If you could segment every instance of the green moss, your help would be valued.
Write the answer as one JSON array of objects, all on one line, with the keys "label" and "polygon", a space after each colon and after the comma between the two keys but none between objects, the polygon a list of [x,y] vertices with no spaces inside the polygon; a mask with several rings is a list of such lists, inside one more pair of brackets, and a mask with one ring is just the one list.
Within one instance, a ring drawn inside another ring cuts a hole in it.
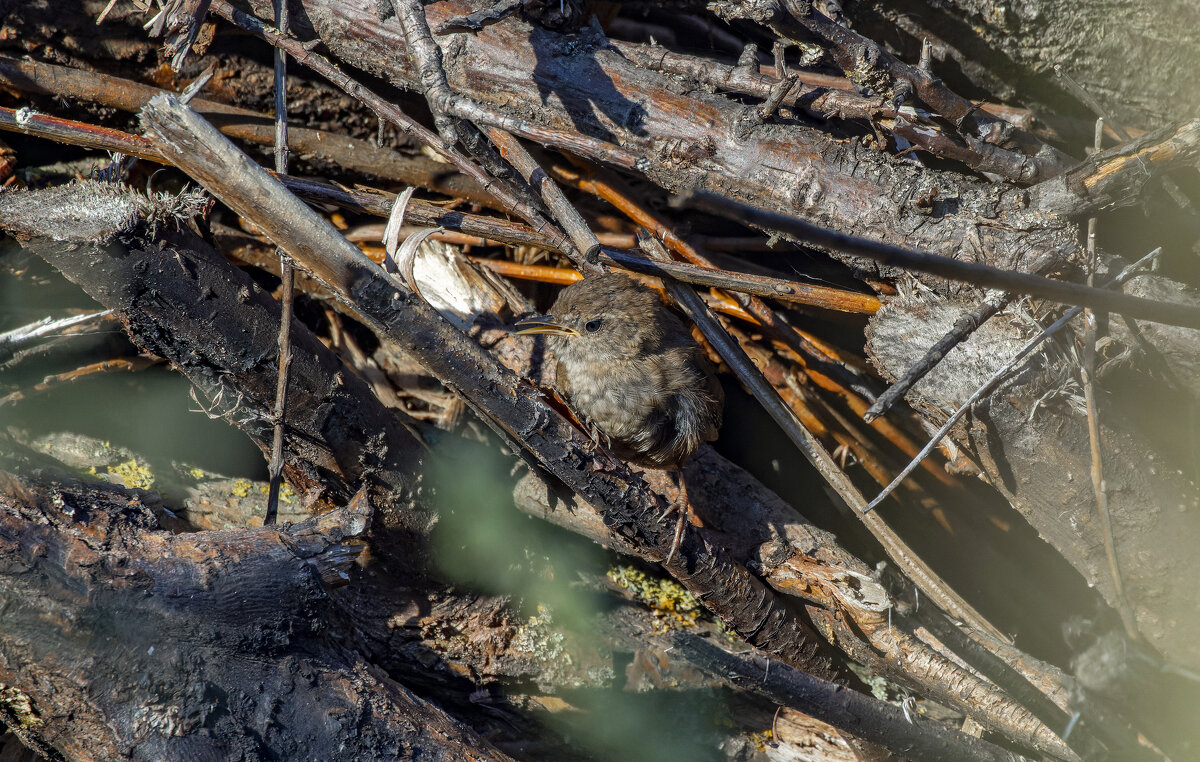
[{"label": "green moss", "polygon": [[654,613],[663,630],[675,627],[686,627],[695,625],[703,611],[700,603],[694,596],[674,580],[653,577],[630,566],[619,566],[607,571],[607,577],[620,586],[630,591],[636,598],[649,606]]},{"label": "green moss", "polygon": [[156,479],[149,467],[135,458],[132,458],[107,468],[108,473],[117,476],[128,488],[145,489],[151,489]]}]

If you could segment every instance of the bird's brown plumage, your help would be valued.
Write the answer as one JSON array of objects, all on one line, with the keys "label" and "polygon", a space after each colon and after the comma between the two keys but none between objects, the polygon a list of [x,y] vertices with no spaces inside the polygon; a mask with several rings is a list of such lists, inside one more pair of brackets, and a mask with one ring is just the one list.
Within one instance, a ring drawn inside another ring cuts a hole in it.
[{"label": "bird's brown plumage", "polygon": [[608,438],[615,454],[636,463],[658,468],[677,466],[691,456],[703,442],[715,440],[721,423],[724,395],[710,363],[681,320],[667,309],[655,292],[621,274],[606,274],[582,280],[563,289],[543,324],[559,328],[547,338],[557,364],[556,388],[568,398],[574,408]]}]

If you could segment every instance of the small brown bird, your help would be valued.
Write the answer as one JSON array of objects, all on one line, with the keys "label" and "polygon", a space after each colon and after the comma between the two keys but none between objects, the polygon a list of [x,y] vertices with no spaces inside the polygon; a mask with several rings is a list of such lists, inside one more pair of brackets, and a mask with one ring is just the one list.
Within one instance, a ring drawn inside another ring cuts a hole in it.
[{"label": "small brown bird", "polygon": [[685,325],[664,304],[656,293],[625,275],[611,273],[587,278],[563,289],[548,314],[519,320],[520,334],[549,334],[548,344],[557,363],[556,386],[578,412],[606,438],[614,454],[636,464],[663,469],[680,467],[705,441],[716,440],[721,421],[724,395],[710,362]]}]

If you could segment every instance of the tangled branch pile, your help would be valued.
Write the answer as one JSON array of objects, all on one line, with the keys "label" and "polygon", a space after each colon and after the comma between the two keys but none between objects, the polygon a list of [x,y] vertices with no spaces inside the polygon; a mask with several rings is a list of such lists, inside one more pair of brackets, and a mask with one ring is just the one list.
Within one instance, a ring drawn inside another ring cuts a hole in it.
[{"label": "tangled branch pile", "polygon": [[[122,451],[81,430],[12,424],[0,430],[0,720],[18,743],[47,759],[1194,759],[1199,744],[1189,708],[1200,698],[1200,96],[1173,87],[1198,52],[1186,21],[1163,14],[1143,19],[1129,3],[298,0],[0,3],[0,260],[5,286],[51,313],[65,277],[102,306],[33,323],[19,310],[0,313],[0,410],[26,422],[38,400],[80,391],[107,372],[132,370],[135,380],[166,372],[187,379],[198,411],[226,420],[272,461],[266,485],[183,466],[170,475],[145,466],[156,454]],[[630,467],[551,393],[554,364],[533,337],[514,335],[515,317],[546,308],[561,285],[613,269],[637,275],[690,321],[729,398],[723,435],[685,464],[686,499],[670,472]],[[1107,16],[1125,4],[1145,50]],[[678,523],[671,503],[686,500],[696,521]],[[106,399],[138,416],[137,398]]]}]

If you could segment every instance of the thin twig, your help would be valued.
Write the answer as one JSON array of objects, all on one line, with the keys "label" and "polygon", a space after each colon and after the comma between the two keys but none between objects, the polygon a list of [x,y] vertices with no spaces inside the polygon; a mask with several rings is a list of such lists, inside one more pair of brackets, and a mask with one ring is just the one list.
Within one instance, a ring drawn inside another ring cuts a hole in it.
[{"label": "thin twig", "polygon": [[[1090,309],[1085,309],[1081,369],[1082,383],[1086,405],[1091,461],[1090,473],[1108,566],[1113,584],[1113,596],[1125,630],[1131,639],[1139,639],[1136,620],[1126,598],[1113,533],[1106,483],[1104,477],[1099,413],[1095,391],[1097,325],[1099,317]],[[1088,285],[1094,285],[1096,265],[1096,217],[1090,217],[1087,223],[1086,241]],[[1096,121],[1093,149],[1098,153],[1102,148],[1104,125],[1104,119],[1099,117]]]},{"label": "thin twig", "polygon": [[601,244],[582,216],[569,201],[555,182],[546,173],[516,138],[503,130],[491,127],[484,127],[483,132],[507,160],[538,194],[572,241],[575,249],[572,261],[586,276],[603,270],[598,265],[598,257]]},{"label": "thin twig", "polygon": [[[993,390],[1012,370],[1025,357],[1061,329],[1085,308],[1074,307],[1028,343],[1007,363],[995,373],[958,408],[917,455],[870,504],[866,506],[865,511],[871,511],[881,503],[936,447],[941,440],[967,411],[977,402]],[[1133,264],[1122,270],[1120,274],[1105,286],[1110,287],[1123,283],[1162,251],[1157,248]]]},{"label": "thin twig", "polygon": [[[285,423],[287,395],[291,361],[291,345],[290,332],[294,309],[294,268],[288,255],[280,247],[277,251],[281,267],[281,315],[278,342],[277,386],[273,411],[274,425],[269,472],[269,490],[264,525],[272,525],[276,522],[284,459]],[[286,53],[278,48],[274,48],[275,129],[275,172],[281,176],[288,173],[288,134],[286,80]],[[274,0],[276,26],[284,35],[288,34],[289,24],[288,0]]]},{"label": "thin twig", "polygon": [[31,324],[0,333],[0,361],[4,361],[23,347],[72,327],[102,319],[112,314],[112,310],[102,310],[55,320],[49,317]]},{"label": "thin twig", "polygon": [[[869,87],[899,103],[913,95],[954,124],[965,141],[975,149],[1004,157],[1003,163],[1011,167],[1005,175],[1014,181],[1033,182],[1053,176],[1071,163],[1071,157],[1000,119],[983,112],[978,105],[952,91],[938,78],[916,66],[904,63],[875,42],[844,26],[837,24],[814,8],[813,4],[779,0],[781,13],[775,19],[788,27],[788,32],[805,30],[822,41],[831,56],[856,84]],[[738,15],[737,4],[730,3],[727,10],[719,6],[718,11]],[[790,24],[789,15],[798,23]],[[879,82],[885,83],[881,92]]]},{"label": "thin twig", "polygon": [[754,207],[705,191],[698,191],[681,199],[680,203],[688,204],[754,226],[777,230],[805,240],[810,244],[867,258],[889,266],[927,273],[952,280],[1036,296],[1057,302],[1124,314],[1160,323],[1200,329],[1200,307],[1147,299],[986,265],[959,261],[948,257],[906,249],[893,245],[852,236],[816,226],[799,219]]}]

